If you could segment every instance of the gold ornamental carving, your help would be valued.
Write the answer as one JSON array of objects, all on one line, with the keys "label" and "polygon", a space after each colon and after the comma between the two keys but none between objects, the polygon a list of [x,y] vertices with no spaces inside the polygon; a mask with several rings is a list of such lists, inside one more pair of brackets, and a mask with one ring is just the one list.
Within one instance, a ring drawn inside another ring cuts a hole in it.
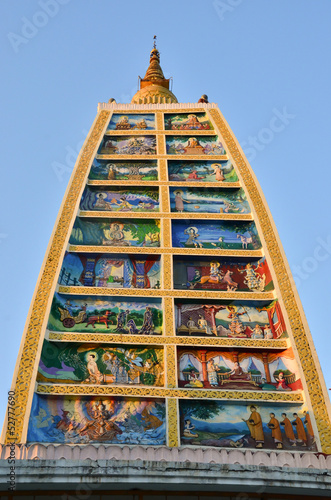
[{"label": "gold ornamental carving", "polygon": [[214,389],[206,390],[154,387],[113,386],[87,385],[44,384],[38,383],[36,391],[39,394],[63,395],[108,396],[114,396],[125,397],[132,396],[136,397],[169,398],[202,399],[222,399],[232,401],[251,401],[283,403],[303,403],[304,399],[301,393],[297,393],[257,391],[238,391],[219,389]]},{"label": "gold ornamental carving", "polygon": [[[232,250],[216,249],[194,248],[174,248],[163,246],[165,247],[120,247],[84,245],[69,245],[69,251],[73,252],[96,253],[114,253],[118,254],[122,253],[129,254],[162,254],[185,255],[202,255],[239,257],[255,257],[260,258],[264,255],[262,250]],[[167,241],[169,241],[171,232],[170,229],[170,219],[168,220],[166,232]],[[168,219],[163,219],[165,223]]]},{"label": "gold ornamental carving", "polygon": [[102,111],[99,115],[93,129],[80,157],[75,174],[71,182],[49,249],[44,266],[32,305],[21,356],[19,363],[14,390],[17,408],[20,410],[16,417],[16,423],[14,435],[7,432],[6,441],[21,443],[24,421],[27,411],[27,406],[30,393],[33,389],[32,375],[36,361],[36,355],[48,302],[50,298],[50,294],[64,250],[70,224],[74,216],[74,210],[85,178],[93,157],[94,151],[101,139],[103,131],[109,119],[110,111]]},{"label": "gold ornamental carving", "polygon": [[[166,337],[162,336],[162,342],[166,341],[170,344],[174,337],[174,314],[173,299],[170,297],[165,297],[163,300],[163,317],[165,332]],[[169,337],[173,337],[171,338],[169,340]]]},{"label": "gold ornamental carving", "polygon": [[297,302],[293,290],[291,282],[278,242],[278,237],[275,233],[264,201],[261,196],[260,191],[251,173],[250,168],[238,148],[234,137],[217,109],[210,109],[209,112],[225,141],[227,149],[231,155],[237,168],[241,175],[248,193],[252,201],[260,222],[263,234],[271,259],[288,316],[296,346],[304,373],[321,442],[323,452],[331,455],[331,424],[318,373]]},{"label": "gold ornamental carving", "polygon": [[168,274],[164,274],[164,280],[163,289],[124,289],[112,288],[65,286],[58,286],[59,293],[64,293],[78,295],[89,295],[112,296],[124,295],[122,296],[161,297],[198,298],[224,299],[235,300],[272,300],[276,297],[273,292],[233,292],[202,290],[171,290],[171,273],[172,262],[171,255],[165,254],[163,257],[163,267],[169,270]]},{"label": "gold ornamental carving", "polygon": [[148,344],[158,346],[172,344],[180,346],[197,346],[202,348],[206,346],[228,347],[235,348],[245,348],[274,349],[279,350],[286,349],[290,346],[287,340],[240,339],[223,338],[215,337],[193,337],[175,336],[174,333],[172,307],[172,299],[168,297],[164,299],[164,321],[166,336],[162,335],[148,336],[115,334],[87,333],[72,332],[64,333],[49,331],[49,341],[105,343],[106,344],[110,343],[137,344]]},{"label": "gold ornamental carving", "polygon": [[176,363],[176,347],[173,345],[166,345],[165,355],[166,365],[166,384],[168,388],[174,388],[177,386]]},{"label": "gold ornamental carving", "polygon": [[[165,173],[165,178],[161,176],[162,170],[162,165],[167,163],[165,159],[159,159],[160,169],[160,181],[140,181],[140,186],[152,186],[165,185],[175,187],[183,187],[183,182],[176,181],[166,181],[167,175]],[[184,182],[188,187],[201,187],[228,188],[240,187],[240,182],[188,182]],[[105,180],[88,180],[87,185],[102,186],[123,186],[123,180],[115,180],[111,181]],[[136,186],[138,181],[129,180],[125,180],[125,185],[130,186]]]},{"label": "gold ornamental carving", "polygon": [[[216,216],[216,214],[204,213],[199,212],[198,214],[194,213],[190,213],[182,212],[184,213],[173,212],[169,213],[169,212],[122,212],[116,212],[116,218],[142,218],[155,219],[155,217],[160,218],[169,218],[170,215],[172,219],[196,219],[198,218],[214,220],[253,220],[253,216],[250,214],[229,214],[223,213]],[[93,211],[79,211],[79,217],[98,218],[105,218],[114,217],[114,212],[108,211]],[[166,197],[165,201],[168,199]],[[160,186],[163,188],[164,186]],[[163,194],[161,190],[162,196]]]},{"label": "gold ornamental carving", "polygon": [[167,427],[168,443],[167,443],[169,447],[179,447],[178,428],[178,415],[179,411],[178,406],[178,400],[171,398],[166,399],[167,411]]}]

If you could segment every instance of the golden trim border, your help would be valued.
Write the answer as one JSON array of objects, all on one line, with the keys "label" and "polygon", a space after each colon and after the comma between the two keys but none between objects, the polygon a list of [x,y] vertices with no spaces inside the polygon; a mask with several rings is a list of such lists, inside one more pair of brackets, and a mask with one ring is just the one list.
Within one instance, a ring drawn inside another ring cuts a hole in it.
[{"label": "golden trim border", "polygon": [[[277,350],[287,349],[289,346],[287,339],[280,340],[246,339],[234,339],[215,337],[195,337],[175,336],[173,330],[173,319],[168,313],[170,326],[167,321],[167,316],[165,319],[165,327],[166,335],[138,336],[117,334],[74,332],[57,332],[49,331],[48,338],[49,341],[63,342],[84,342],[112,344],[132,344],[160,346],[165,345],[189,346],[208,347],[241,348]],[[166,302],[165,306],[165,310],[168,306]],[[165,301],[172,299],[166,298]]]},{"label": "golden trim border", "polygon": [[178,417],[179,411],[178,404],[178,400],[171,398],[166,399],[167,415],[167,431],[168,447],[179,447],[179,434]]},{"label": "golden trim border", "polygon": [[[79,295],[85,295],[116,296],[120,295],[127,296],[139,296],[143,297],[150,296],[157,297],[202,298],[218,299],[239,300],[273,300],[275,296],[274,292],[228,292],[208,290],[195,290],[147,289],[130,289],[87,287],[77,287],[59,286],[57,291],[60,293]],[[164,255],[163,258],[169,257],[169,255]],[[169,285],[164,283],[164,288]],[[171,282],[171,276],[169,276],[169,282]]]},{"label": "golden trim border", "polygon": [[74,385],[37,383],[36,391],[38,394],[75,395],[80,395],[93,396],[97,395],[110,396],[119,396],[167,398],[204,399],[219,399],[241,401],[256,401],[284,403],[284,402],[293,403],[304,403],[302,392],[292,393],[287,393],[260,391],[235,391],[221,389],[199,390],[195,389],[154,387],[112,386],[99,386],[83,384],[84,385]]},{"label": "golden trim border", "polygon": [[[98,160],[109,160],[113,161],[118,160],[123,160],[125,159],[138,161],[139,160],[151,160],[164,159],[173,160],[175,159],[179,161],[184,160],[193,161],[195,160],[212,161],[216,162],[221,161],[229,161],[229,155],[180,155],[172,154],[168,155],[159,153],[160,154],[142,155],[119,155],[121,154],[115,155],[98,154],[94,157]],[[163,138],[162,134],[160,137]],[[159,145],[157,143],[157,148]]]},{"label": "golden trim border", "polygon": [[[126,254],[143,254],[147,255],[152,254],[186,255],[206,255],[222,257],[248,257],[246,258],[255,257],[260,258],[264,256],[263,250],[234,250],[195,248],[165,247],[125,247],[105,246],[75,245],[69,244],[69,251],[72,252],[97,253]],[[163,219],[164,222],[169,221],[169,219]]]},{"label": "golden trim border", "polygon": [[24,424],[30,392],[33,388],[32,374],[34,370],[39,341],[52,288],[63,252],[70,224],[75,214],[76,204],[96,147],[101,139],[103,131],[110,115],[110,111],[101,111],[83,149],[74,175],[69,185],[67,193],[50,245],[31,307],[31,312],[28,319],[25,337],[14,385],[16,405],[19,410],[16,416],[16,424],[13,433],[6,430],[6,443],[10,442],[21,443]]},{"label": "golden trim border", "polygon": [[278,242],[279,238],[275,231],[264,200],[252,174],[249,166],[239,148],[230,128],[217,109],[208,109],[210,114],[222,136],[226,144],[227,150],[232,157],[235,165],[241,175],[244,182],[244,187],[247,191],[253,203],[262,231],[281,293],[288,316],[299,357],[306,381],[311,402],[321,442],[323,452],[331,455],[331,423],[318,372],[315,364],[311,347],[306,334],[304,324],[287,269],[286,263]]},{"label": "golden trim border", "polygon": [[[167,176],[166,172],[161,180],[162,166],[161,162],[166,162],[166,159],[160,159],[160,180],[150,181],[140,181],[139,185],[144,186],[160,186],[164,185],[172,187],[197,187],[201,188],[205,187],[222,188],[240,188],[241,186],[240,182],[198,182],[176,181],[168,181],[164,178]],[[137,181],[129,180],[115,180],[111,181],[107,180],[94,180],[90,179],[86,182],[88,186],[131,186],[137,186]]]},{"label": "golden trim border", "polygon": [[[222,220],[235,220],[233,221],[241,220],[245,221],[248,220],[252,222],[253,218],[252,214],[236,214],[220,213],[219,215],[214,213],[206,213],[198,212],[194,213],[182,212],[182,213],[166,211],[162,212],[128,212],[96,211],[85,211],[79,210],[78,215],[79,217],[100,218],[122,218],[144,218],[153,219],[158,218],[185,219],[208,219],[217,221]],[[165,206],[163,199],[164,194],[162,190],[165,186],[161,186],[161,196],[163,207]],[[167,202],[167,197],[164,201]]]}]

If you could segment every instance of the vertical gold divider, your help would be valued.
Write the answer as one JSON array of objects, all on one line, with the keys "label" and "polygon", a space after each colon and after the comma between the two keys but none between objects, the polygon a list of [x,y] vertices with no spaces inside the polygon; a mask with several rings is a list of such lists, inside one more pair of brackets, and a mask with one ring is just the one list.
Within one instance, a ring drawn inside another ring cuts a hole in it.
[{"label": "vertical gold divider", "polygon": [[163,159],[159,159],[158,161],[159,163],[158,168],[159,166],[159,180],[162,181],[167,181],[168,177],[167,166],[167,160]]},{"label": "vertical gold divider", "polygon": [[161,241],[162,247],[167,248],[171,248],[172,239],[171,236],[171,220],[169,219],[164,218],[161,220],[162,226],[162,239]]},{"label": "vertical gold divider", "polygon": [[163,289],[169,290],[172,289],[172,255],[170,254],[163,254],[162,259],[162,263]]},{"label": "vertical gold divider", "polygon": [[156,112],[156,120],[155,118],[156,126],[156,130],[164,130],[164,126],[163,113],[161,112]]},{"label": "vertical gold divider", "polygon": [[166,357],[166,386],[169,388],[175,388],[177,385],[177,380],[176,357],[176,346],[172,344],[170,344],[165,346]]},{"label": "vertical gold divider", "polygon": [[170,297],[166,297],[163,299],[164,317],[164,323],[165,335],[168,336],[174,336],[174,314],[173,299]]},{"label": "vertical gold divider", "polygon": [[164,155],[166,154],[165,141],[165,137],[162,133],[156,135],[157,143],[157,154],[160,155]]},{"label": "vertical gold divider", "polygon": [[169,194],[169,190],[168,186],[161,186],[160,189],[161,207],[161,211],[164,212],[170,212],[170,205]]},{"label": "vertical gold divider", "polygon": [[174,398],[169,398],[166,400],[167,416],[167,445],[170,447],[179,447],[179,437],[178,432],[179,428],[178,423],[179,423],[178,416],[179,411],[178,410],[178,400]]}]

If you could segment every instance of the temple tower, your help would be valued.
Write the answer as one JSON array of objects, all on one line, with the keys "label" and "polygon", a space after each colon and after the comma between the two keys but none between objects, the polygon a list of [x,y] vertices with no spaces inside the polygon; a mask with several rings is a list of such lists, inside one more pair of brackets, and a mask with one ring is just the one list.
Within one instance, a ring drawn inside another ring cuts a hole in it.
[{"label": "temple tower", "polygon": [[[324,469],[331,451],[331,430],[328,397],[301,304],[275,227],[262,192],[236,138],[215,103],[209,103],[206,94],[196,103],[178,103],[160,66],[160,54],[154,43],[147,72],[130,104],[119,104],[112,100],[98,105],[98,113],[78,158],[49,244],[30,309],[11,389],[16,402],[15,424],[6,420],[2,436],[4,459],[10,443],[16,443],[18,458],[71,459],[142,460],[205,464],[238,464],[270,467],[271,477],[276,466]],[[138,480],[133,466],[128,484]]]}]

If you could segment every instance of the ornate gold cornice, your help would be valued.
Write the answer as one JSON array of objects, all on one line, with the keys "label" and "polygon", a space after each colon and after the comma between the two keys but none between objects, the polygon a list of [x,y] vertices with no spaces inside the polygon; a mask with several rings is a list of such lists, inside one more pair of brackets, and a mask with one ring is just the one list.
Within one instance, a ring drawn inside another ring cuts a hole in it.
[{"label": "ornate gold cornice", "polygon": [[[159,180],[157,181],[139,181],[139,185],[144,186],[160,186],[165,185],[175,187],[186,187],[190,188],[193,187],[206,188],[210,187],[215,188],[235,188],[240,187],[240,182],[189,182],[185,181],[177,182],[171,181]],[[138,181],[122,180],[117,180],[112,181],[104,180],[88,180],[87,184],[94,186],[136,186]],[[164,160],[158,160],[161,161],[166,161]]]},{"label": "ornate gold cornice", "polygon": [[[121,295],[125,296],[156,297],[204,298],[214,299],[243,300],[273,300],[275,297],[274,292],[232,292],[205,290],[197,290],[149,289],[136,289],[89,287],[84,287],[64,286],[60,285],[57,292],[69,294],[80,295],[118,296]],[[162,256],[167,258],[167,255]]]},{"label": "ornate gold cornice", "polygon": [[63,395],[118,396],[122,396],[126,397],[131,396],[142,397],[169,398],[202,399],[217,399],[237,401],[261,401],[279,403],[303,403],[303,397],[300,392],[294,393],[283,392],[251,391],[239,391],[216,389],[205,390],[189,389],[150,387],[118,386],[101,386],[82,384],[84,385],[47,384],[37,384],[36,392],[39,394]]},{"label": "ornate gold cornice", "polygon": [[[286,339],[275,339],[271,340],[255,339],[240,339],[222,338],[214,336],[210,337],[173,336],[165,320],[165,335],[156,335],[150,336],[98,333],[72,332],[60,333],[51,331],[47,334],[50,341],[63,342],[85,342],[109,344],[137,344],[141,345],[148,344],[156,346],[168,345],[172,344],[180,346],[197,346],[202,347],[214,346],[228,348],[237,348],[272,349],[279,350],[289,348],[289,341]],[[173,316],[168,315],[171,322],[171,328],[173,321]],[[165,305],[166,314],[168,310]]]},{"label": "ornate gold cornice", "polygon": [[229,159],[228,155],[167,155],[164,153],[158,153],[160,154],[142,155],[115,155],[97,154],[96,157],[97,160],[107,160],[111,161],[120,160],[131,160],[135,161],[142,160],[154,160],[159,158],[164,159],[173,160],[175,159],[179,161],[185,160],[192,161],[199,160],[216,162],[223,161],[228,161]]},{"label": "ornate gold cornice", "polygon": [[[146,255],[153,254],[163,254],[165,253],[175,255],[204,255],[230,257],[246,257],[248,258],[253,257],[260,258],[264,255],[262,250],[226,250],[222,249],[188,248],[142,247],[127,247],[107,246],[73,245],[69,244],[69,251],[73,252],[96,253],[137,254],[142,254]],[[163,220],[167,222],[167,219]]]},{"label": "ornate gold cornice", "polygon": [[126,135],[131,136],[148,136],[155,135],[178,136],[187,136],[188,138],[192,136],[218,136],[214,129],[208,130],[160,130],[156,129],[144,130],[130,130],[132,129],[124,130],[112,130],[110,129],[106,131],[105,135],[110,136],[122,136]]},{"label": "ornate gold cornice", "polygon": [[222,220],[253,220],[252,214],[233,214],[223,213],[219,214],[211,213],[203,213],[199,212],[191,213],[186,212],[182,213],[171,212],[130,212],[94,211],[84,211],[80,210],[78,214],[80,217],[99,218],[146,218],[150,219],[161,218],[181,219],[185,220],[190,219],[208,219],[217,221]]}]

